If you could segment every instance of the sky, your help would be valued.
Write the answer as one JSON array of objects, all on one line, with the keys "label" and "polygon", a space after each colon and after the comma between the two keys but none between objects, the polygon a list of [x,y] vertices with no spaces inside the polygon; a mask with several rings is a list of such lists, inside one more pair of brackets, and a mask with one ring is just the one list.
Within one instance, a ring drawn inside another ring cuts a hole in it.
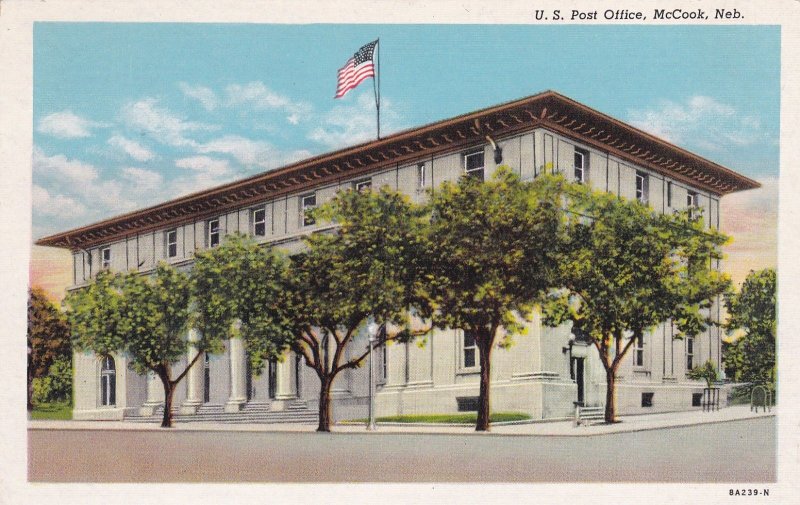
[{"label": "sky", "polygon": [[[234,180],[376,137],[373,80],[367,80],[342,99],[334,100],[337,70],[360,46],[378,38],[382,134],[417,126],[551,89],[762,182],[763,188],[727,196],[722,201],[722,230],[733,236],[724,267],[739,283],[750,269],[775,266],[780,112],[780,29],[772,26],[535,26],[481,25],[347,25],[36,23],[34,27],[32,194],[34,239]],[[55,299],[60,299],[71,278],[68,252],[33,246],[31,284],[43,287]]]}]

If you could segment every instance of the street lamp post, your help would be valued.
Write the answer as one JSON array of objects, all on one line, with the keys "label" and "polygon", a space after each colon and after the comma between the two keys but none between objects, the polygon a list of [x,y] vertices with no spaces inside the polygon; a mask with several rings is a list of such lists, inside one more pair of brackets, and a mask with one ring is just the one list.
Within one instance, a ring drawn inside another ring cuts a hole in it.
[{"label": "street lamp post", "polygon": [[367,426],[367,430],[376,430],[375,413],[374,369],[373,364],[373,350],[374,344],[377,338],[378,325],[373,322],[368,325],[368,331],[369,335],[368,342],[369,347],[368,352],[369,394],[369,418]]}]

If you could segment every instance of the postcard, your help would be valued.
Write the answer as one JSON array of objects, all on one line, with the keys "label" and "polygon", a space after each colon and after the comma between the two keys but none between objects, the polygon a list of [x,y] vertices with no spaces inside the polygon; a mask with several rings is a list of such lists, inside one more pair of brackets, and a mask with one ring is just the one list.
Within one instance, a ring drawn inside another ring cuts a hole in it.
[{"label": "postcard", "polygon": [[[2,493],[9,503],[305,502],[569,502],[790,501],[796,490],[797,444],[793,301],[795,188],[798,24],[800,2],[785,0],[763,8],[747,2],[548,2],[419,2],[263,3],[209,2],[4,2],[0,7],[0,44],[6,84],[2,92],[3,201],[7,209],[3,302],[5,409]],[[27,332],[27,384],[22,384],[22,331]]]}]

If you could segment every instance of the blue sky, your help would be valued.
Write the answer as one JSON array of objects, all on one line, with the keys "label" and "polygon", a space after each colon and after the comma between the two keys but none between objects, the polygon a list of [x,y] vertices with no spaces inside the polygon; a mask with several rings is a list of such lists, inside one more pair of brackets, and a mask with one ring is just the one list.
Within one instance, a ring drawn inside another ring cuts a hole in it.
[{"label": "blue sky", "polygon": [[88,223],[375,137],[372,82],[367,81],[343,99],[333,100],[337,69],[362,45],[379,37],[383,133],[412,127],[551,89],[672,141],[681,146],[769,184],[779,175],[780,33],[778,26],[581,26],[387,25],[276,25],[37,23],[34,28],[34,65],[33,238]]}]

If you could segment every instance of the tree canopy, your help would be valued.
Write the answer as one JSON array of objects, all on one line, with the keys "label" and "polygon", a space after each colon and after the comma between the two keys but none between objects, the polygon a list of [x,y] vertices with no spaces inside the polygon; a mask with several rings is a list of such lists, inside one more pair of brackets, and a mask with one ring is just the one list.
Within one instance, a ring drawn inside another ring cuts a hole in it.
[{"label": "tree canopy", "polygon": [[728,293],[725,299],[728,316],[725,327],[728,334],[744,333],[726,347],[725,363],[728,368],[733,370],[735,380],[774,387],[776,376],[775,350],[776,346],[776,286],[777,278],[775,269],[765,269],[757,271],[751,271],[743,283],[738,293],[734,292]]},{"label": "tree canopy", "polygon": [[32,409],[33,380],[42,378],[47,375],[52,365],[60,358],[71,363],[71,335],[70,328],[65,316],[46,296],[43,290],[37,288],[29,289],[27,334],[28,364],[27,380],[28,392],[28,409]]},{"label": "tree canopy", "polygon": [[[133,272],[126,274],[114,274],[102,270],[86,288],[72,292],[66,299],[69,309],[69,318],[74,329],[74,345],[80,350],[91,350],[100,355],[116,353],[125,355],[132,369],[142,375],[151,370],[161,379],[165,393],[165,405],[162,427],[170,427],[172,422],[172,398],[175,386],[183,379],[203,351],[218,345],[213,335],[203,335],[194,342],[189,339],[191,288],[188,275],[162,262],[152,275],[143,275]],[[172,367],[186,357],[190,346],[198,350],[196,356],[176,377],[172,377]]]},{"label": "tree canopy", "polygon": [[490,359],[500,328],[504,331],[500,346],[511,346],[513,334],[523,331],[525,321],[533,311],[535,301],[553,284],[552,274],[557,260],[562,179],[543,175],[532,183],[524,183],[508,167],[500,166],[490,180],[485,182],[473,177],[462,177],[457,184],[446,182],[432,194],[429,206],[432,217],[428,230],[428,254],[430,258],[431,279],[427,287],[435,312],[432,317],[437,327],[461,329],[473,338],[478,349],[481,373],[477,430],[482,431],[489,429],[490,399]]},{"label": "tree canopy", "polygon": [[221,246],[197,253],[192,275],[196,315],[195,325],[199,332],[217,342],[233,337],[243,337],[252,369],[257,374],[263,370],[266,361],[279,358],[294,341],[298,332],[294,315],[296,308],[291,305],[292,299],[287,296],[287,259],[270,248],[261,246],[251,239],[239,234],[227,236]]},{"label": "tree canopy", "polygon": [[597,349],[606,372],[607,388],[605,417],[607,422],[615,421],[615,378],[620,364],[633,344],[660,323],[673,319],[681,336],[698,334],[710,325],[709,309],[715,297],[725,291],[729,283],[727,275],[711,267],[722,256],[721,247],[727,240],[726,236],[713,229],[705,229],[703,218],[688,210],[672,214],[660,214],[638,201],[630,201],[577,184],[570,184],[566,208],[567,222],[561,246],[561,258],[558,264],[557,279],[561,288],[550,294],[543,308],[544,321],[553,327],[570,321],[574,335],[588,338]]}]

